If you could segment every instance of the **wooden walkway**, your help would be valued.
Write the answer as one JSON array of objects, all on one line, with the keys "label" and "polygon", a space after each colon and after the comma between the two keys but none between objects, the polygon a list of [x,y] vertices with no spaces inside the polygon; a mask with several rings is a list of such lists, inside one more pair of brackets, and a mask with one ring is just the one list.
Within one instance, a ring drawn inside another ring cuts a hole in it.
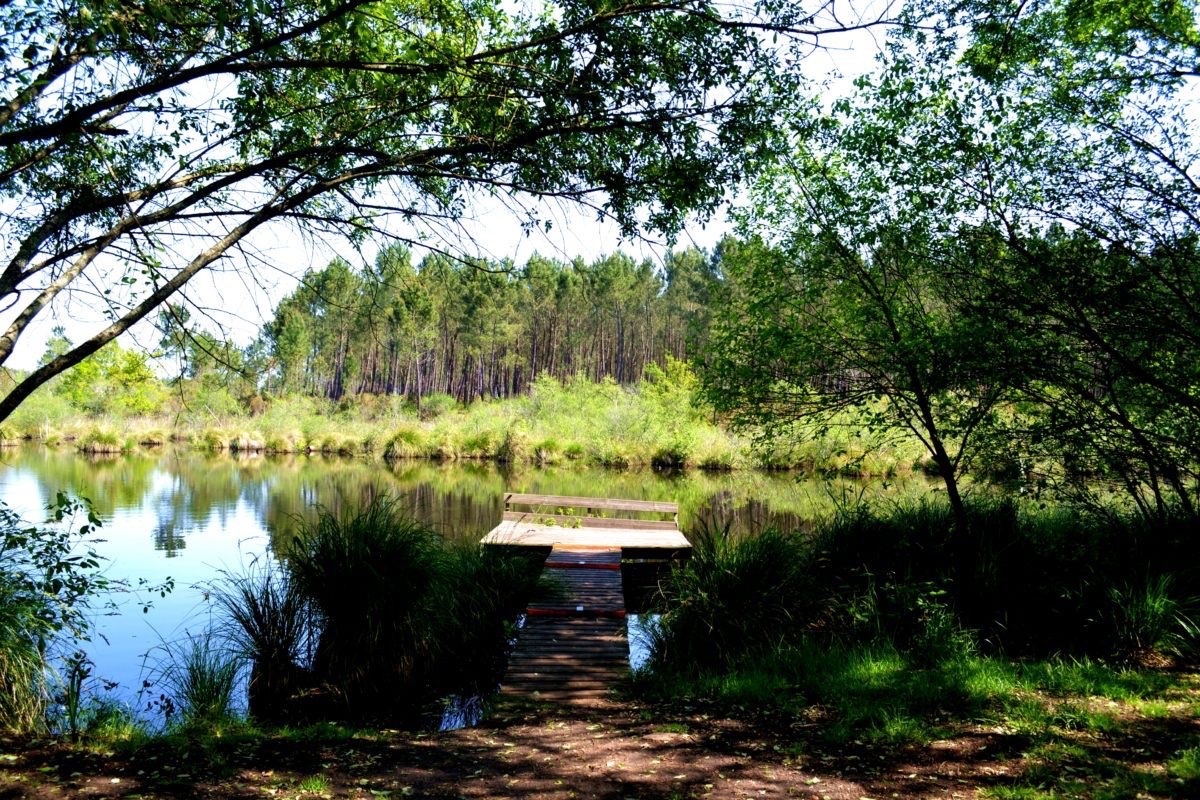
[{"label": "wooden walkway", "polygon": [[[676,525],[677,505],[670,503],[600,498],[511,494],[506,495],[504,520],[483,540],[483,544],[552,548],[544,566],[559,589],[550,596],[530,604],[502,686],[502,694],[564,704],[589,704],[604,699],[629,666],[621,567],[622,556],[654,554],[661,558],[677,557],[691,548]],[[670,520],[650,518],[670,515]]]},{"label": "wooden walkway", "polygon": [[501,693],[551,702],[577,704],[602,699],[628,667],[628,651],[620,567],[620,550],[569,548],[555,546],[546,561],[546,568],[553,575],[558,591],[549,597],[530,604],[516,650],[511,657]]}]

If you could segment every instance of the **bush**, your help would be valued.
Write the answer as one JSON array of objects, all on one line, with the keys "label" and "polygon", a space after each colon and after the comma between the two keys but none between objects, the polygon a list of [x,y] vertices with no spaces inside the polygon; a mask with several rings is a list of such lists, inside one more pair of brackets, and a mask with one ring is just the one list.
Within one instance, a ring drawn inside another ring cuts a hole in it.
[{"label": "bush", "polygon": [[494,458],[501,463],[512,464],[529,461],[531,456],[531,447],[528,435],[518,427],[512,427],[507,430],[503,440],[497,450]]},{"label": "bush", "polygon": [[[51,693],[52,660],[62,646],[74,652],[76,643],[87,638],[90,629],[87,614],[92,602],[110,587],[101,572],[101,559],[95,550],[93,534],[100,523],[88,505],[59,493],[50,508],[56,527],[26,527],[15,512],[0,504],[0,730],[33,731],[44,726]],[[72,528],[80,516],[86,521]]]},{"label": "bush", "polygon": [[514,620],[524,609],[542,570],[541,559],[499,553],[494,548],[482,551],[476,545],[462,545],[451,550],[446,561],[447,579],[442,585],[446,594],[438,601],[443,609],[435,621],[439,629],[435,687],[441,693],[462,693],[466,690],[484,694],[494,689],[505,671],[507,643],[515,635]]},{"label": "bush", "polygon": [[345,712],[355,717],[403,716],[438,694],[498,680],[508,633],[505,622],[514,619],[538,571],[519,559],[471,550],[453,550],[431,528],[410,518],[392,498],[377,498],[357,514],[340,518],[323,511],[313,526],[301,533],[287,559],[298,590],[312,607],[313,671],[316,678],[336,690]]},{"label": "bush", "polygon": [[458,405],[457,401],[453,396],[443,393],[433,393],[424,397],[420,402],[420,418],[428,420],[440,417],[454,410]]}]

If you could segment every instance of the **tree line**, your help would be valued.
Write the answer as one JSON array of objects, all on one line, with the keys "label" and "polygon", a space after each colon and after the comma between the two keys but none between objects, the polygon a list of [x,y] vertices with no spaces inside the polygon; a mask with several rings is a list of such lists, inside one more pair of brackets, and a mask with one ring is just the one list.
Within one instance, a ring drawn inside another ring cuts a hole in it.
[{"label": "tree line", "polygon": [[562,379],[581,374],[597,381],[608,377],[623,384],[638,381],[649,363],[663,363],[667,356],[683,361],[697,356],[705,342],[711,298],[720,281],[715,260],[695,248],[670,254],[662,269],[617,252],[590,262],[558,260],[535,255],[521,266],[454,259],[434,253],[415,263],[404,245],[384,247],[372,265],[358,271],[340,259],[305,275],[296,291],[282,300],[262,333],[262,390],[270,394],[301,393],[335,399],[361,394],[402,395],[415,401],[434,393],[448,394],[463,402],[523,394],[537,376],[546,373]]}]

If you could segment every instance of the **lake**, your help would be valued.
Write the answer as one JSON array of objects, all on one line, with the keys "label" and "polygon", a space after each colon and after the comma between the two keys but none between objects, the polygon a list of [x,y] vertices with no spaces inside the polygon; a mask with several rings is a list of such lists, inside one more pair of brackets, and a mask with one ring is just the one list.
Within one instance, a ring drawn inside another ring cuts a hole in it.
[{"label": "lake", "polygon": [[[391,495],[450,540],[476,542],[500,521],[504,492],[614,497],[678,502],[684,533],[706,526],[750,533],[771,526],[803,528],[842,505],[930,492],[934,484],[923,478],[877,482],[810,480],[782,472],[673,473],[576,467],[503,469],[490,462],[385,461],[314,456],[237,456],[174,448],[117,456],[86,456],[70,450],[34,447],[6,448],[0,456],[0,500],[32,523],[46,518],[46,504],[60,491],[90,499],[102,520],[100,552],[108,559],[107,574],[111,579],[158,584],[173,577],[176,587],[166,598],[133,591],[115,597],[119,608],[96,619],[97,638],[88,646],[96,685],[111,681],[113,696],[141,708],[159,693],[154,678],[165,645],[207,630],[214,613],[205,587],[224,571],[236,572],[286,543],[320,506],[339,514],[354,509],[376,496]],[[142,601],[153,601],[148,613],[141,612]]]}]

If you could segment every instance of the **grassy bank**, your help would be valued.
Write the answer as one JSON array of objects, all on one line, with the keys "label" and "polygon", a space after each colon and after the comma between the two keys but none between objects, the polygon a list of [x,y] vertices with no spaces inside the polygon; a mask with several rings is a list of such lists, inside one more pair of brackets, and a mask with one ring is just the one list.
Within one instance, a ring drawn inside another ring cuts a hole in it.
[{"label": "grassy bank", "polygon": [[[286,797],[452,795],[467,782],[482,794],[654,796],[740,797],[773,790],[799,796],[909,797],[951,791],[1006,800],[1194,796],[1200,787],[1200,691],[1191,600],[1195,595],[1193,520],[1178,518],[1151,525],[1128,518],[1087,518],[1057,510],[980,500],[972,504],[968,549],[954,539],[947,509],[930,500],[871,509],[850,506],[804,533],[731,538],[715,530],[697,537],[695,557],[664,581],[653,663],[599,710],[499,705],[479,729],[449,734],[392,730],[426,700],[502,671],[503,619],[519,604],[513,567],[444,545],[379,503],[315,521],[276,570],[229,576],[212,586],[228,622],[215,638],[185,644],[167,682],[177,714],[165,731],[149,731],[126,710],[99,701],[81,710],[78,742],[8,738],[0,765],[0,789],[50,796],[57,786],[101,796],[227,796],[247,792]],[[256,686],[252,720],[230,712],[229,657],[245,663]]]},{"label": "grassy bank", "polygon": [[267,728],[243,721],[155,736],[120,725],[92,728],[78,743],[0,737],[0,792],[39,798],[74,794],[102,797],[268,796],[298,800],[320,797],[394,797],[521,796],[563,800],[578,796],[739,798],[748,796],[911,798],[954,795],[1002,800],[1048,800],[1054,798],[1171,800],[1195,796],[1200,788],[1200,675],[1119,668],[1088,662],[1058,661],[1011,663],[989,658],[938,670],[914,670],[897,653],[878,651],[808,653],[801,663],[822,673],[779,687],[778,699],[747,691],[718,703],[691,696],[633,701],[618,699],[596,710],[501,705],[479,727],[438,734],[326,724]]},{"label": "grassy bank", "polygon": [[787,752],[802,762],[823,750],[931,753],[963,763],[976,760],[975,748],[989,747],[988,779],[976,786],[982,796],[1004,798],[1193,796],[1200,788],[1200,623],[1200,577],[1195,573],[1197,520],[1180,515],[1151,523],[1132,517],[1082,515],[1071,510],[975,498],[969,535],[957,538],[941,500],[929,498],[888,508],[849,508],[805,534],[771,532],[759,537],[730,537],[718,531],[695,537],[695,556],[661,584],[658,625],[650,631],[651,661],[635,676],[634,695],[669,719],[683,705],[717,718],[757,713],[771,725],[806,731]]},{"label": "grassy bank", "polygon": [[[929,497],[889,508],[848,507],[807,534],[771,532],[755,537],[733,537],[716,530],[693,536],[694,556],[662,581],[659,600],[661,623],[652,639],[653,657],[641,684],[655,697],[696,695],[772,704],[816,703],[841,709],[834,730],[849,735],[885,735],[891,728],[933,732],[929,722],[940,713],[974,714],[1030,688],[1028,673],[1006,663],[1008,658],[1080,660],[1062,673],[1066,681],[1107,674],[1115,686],[1126,680],[1102,665],[1194,665],[1200,655],[1200,578],[1191,565],[1197,564],[1196,520],[1180,515],[1151,523],[1139,518],[1086,516],[1069,510],[979,498],[972,502],[970,534],[956,535],[945,503]],[[1044,677],[1048,666],[1032,668]]]},{"label": "grassy bank", "polygon": [[255,405],[254,413],[234,414],[184,406],[159,416],[121,418],[88,416],[51,393],[35,395],[0,430],[0,439],[7,442],[26,440],[73,447],[92,453],[125,452],[174,440],[200,449],[277,453],[318,453],[389,458],[482,459],[508,463],[601,465],[611,467],[649,466],[725,470],[753,468],[799,470],[821,476],[889,476],[910,474],[925,467],[925,452],[916,440],[886,440],[869,432],[866,412],[846,412],[841,422],[818,435],[778,441],[767,449],[753,448],[751,438],[735,434],[718,424],[709,410],[695,403],[695,377],[680,364],[668,371],[654,370],[636,387],[577,379],[562,383],[547,376],[538,380],[529,395],[504,401],[478,401],[464,407],[445,394],[425,397],[419,407],[399,398],[364,395],[338,404],[304,397],[274,398]]},{"label": "grassy bank", "polygon": [[1101,513],[977,493],[968,505],[969,530],[959,534],[944,498],[934,495],[888,505],[848,504],[804,533],[768,532],[760,536],[735,536],[721,530],[693,531],[694,555],[663,582],[661,596],[665,626],[657,644],[663,665],[720,666],[773,645],[814,639],[847,644],[887,642],[912,655],[934,660],[949,654],[992,653],[1038,657],[1056,654],[1148,661],[1189,660],[1200,654],[1200,576],[1192,566],[1200,561],[1200,544],[1194,534],[1200,521],[1182,512],[1151,520],[1132,514]]}]

